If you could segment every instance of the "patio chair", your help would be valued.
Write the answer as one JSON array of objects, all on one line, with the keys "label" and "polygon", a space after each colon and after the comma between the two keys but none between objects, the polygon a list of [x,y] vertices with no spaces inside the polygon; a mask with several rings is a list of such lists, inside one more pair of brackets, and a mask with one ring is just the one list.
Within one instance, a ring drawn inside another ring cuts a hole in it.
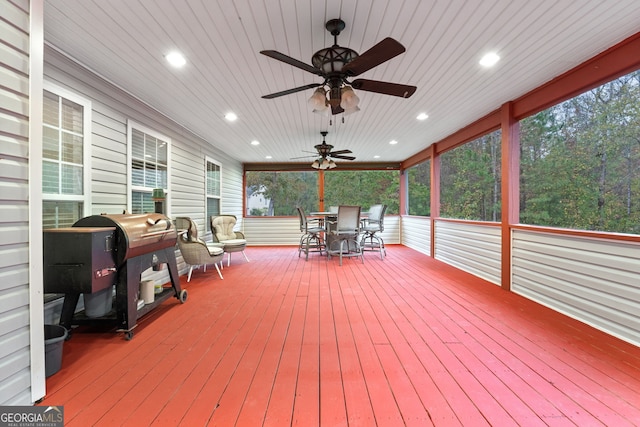
[{"label": "patio chair", "polygon": [[[183,231],[187,231],[190,240],[199,240],[205,243],[208,248],[218,248],[222,249],[224,245],[220,243],[206,242],[199,237],[199,233],[197,224],[192,218],[188,217],[177,217],[175,221],[176,229],[178,232]],[[221,268],[223,263],[220,263]]]},{"label": "patio chair", "polygon": [[388,205],[381,204],[377,204],[371,206],[367,217],[362,219],[362,230],[363,234],[360,243],[363,251],[379,251],[381,259],[384,259],[386,252],[383,239],[376,234],[383,232],[384,230],[384,216]]},{"label": "patio chair", "polygon": [[327,252],[329,260],[333,254],[339,256],[341,266],[343,257],[360,257],[364,264],[364,258],[361,245],[359,241],[360,229],[360,223],[361,206],[346,206],[340,205],[338,211],[335,226],[330,227],[329,231]]},{"label": "patio chair", "polygon": [[187,217],[178,217],[176,220],[176,227],[179,231],[178,239],[178,246],[185,262],[190,267],[188,272],[187,283],[191,278],[193,270],[201,265],[203,266],[203,270],[205,273],[207,264],[214,264],[220,278],[224,279],[218,265],[223,260],[224,252],[221,247],[210,246],[197,237],[197,226],[195,222]]},{"label": "patio chair", "polygon": [[322,234],[325,230],[321,223],[321,218],[314,218],[308,219],[302,207],[296,207],[300,222],[300,230],[303,234],[300,239],[298,251],[299,257],[302,251],[306,254],[306,260],[308,260],[309,252],[320,252],[321,254],[325,247],[325,243]]},{"label": "patio chair", "polygon": [[212,233],[213,242],[223,244],[223,249],[226,254],[227,252],[227,265],[230,265],[231,252],[242,252],[243,255],[246,261],[250,262],[244,251],[247,243],[244,234],[239,231],[234,231],[237,221],[236,215],[222,214],[224,215],[212,216],[210,218],[210,225]]}]

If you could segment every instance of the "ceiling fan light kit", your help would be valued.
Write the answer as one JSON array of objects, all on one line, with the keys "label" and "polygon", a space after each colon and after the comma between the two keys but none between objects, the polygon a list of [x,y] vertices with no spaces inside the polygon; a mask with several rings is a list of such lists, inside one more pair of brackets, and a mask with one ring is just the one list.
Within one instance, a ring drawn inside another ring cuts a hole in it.
[{"label": "ceiling fan light kit", "polygon": [[318,87],[314,92],[312,96],[309,98],[308,102],[311,106],[314,113],[327,114],[329,110],[328,109],[329,105],[326,98],[326,90],[322,87]]},{"label": "ceiling fan light kit", "polygon": [[360,110],[358,106],[360,100],[353,90],[350,86],[346,86],[342,89],[340,107],[344,110],[344,114],[347,115]]},{"label": "ceiling fan light kit", "polygon": [[352,82],[347,79],[360,75],[406,51],[403,45],[391,38],[386,38],[365,52],[361,55],[349,48],[338,46],[337,37],[345,27],[345,23],[340,19],[333,19],[326,22],[325,27],[334,37],[334,45],[328,48],[321,49],[312,56],[312,66],[274,50],[264,50],[259,53],[270,57],[324,78],[323,83],[315,83],[266,95],[261,98],[270,99],[302,91],[312,88],[316,88],[309,101],[314,112],[325,113],[331,106],[331,114],[336,115],[342,113],[349,114],[360,110],[358,106],[359,99],[352,88],[361,90],[406,98],[410,97],[416,90],[415,86],[363,79],[357,79]]},{"label": "ceiling fan light kit", "polygon": [[[333,151],[333,145],[328,144],[325,142],[325,138],[328,133],[326,130],[321,132],[323,139],[322,143],[314,146],[317,152],[313,157],[316,157],[311,165],[312,168],[321,170],[332,169],[336,167],[337,165],[333,159],[355,160],[355,157],[346,155],[352,153],[351,150],[346,149]],[[302,156],[305,157],[311,157],[313,156]],[[302,157],[297,157],[296,159]]]},{"label": "ceiling fan light kit", "polygon": [[320,158],[321,159],[317,159],[311,164],[312,168],[321,170],[332,169],[336,167],[337,166],[335,162],[333,160],[325,158],[324,159]]}]

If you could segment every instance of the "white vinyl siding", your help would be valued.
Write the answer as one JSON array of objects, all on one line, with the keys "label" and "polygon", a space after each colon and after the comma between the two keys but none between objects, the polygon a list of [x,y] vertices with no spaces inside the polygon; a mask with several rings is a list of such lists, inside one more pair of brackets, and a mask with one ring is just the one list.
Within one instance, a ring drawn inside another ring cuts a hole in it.
[{"label": "white vinyl siding", "polygon": [[402,244],[427,255],[431,255],[431,220],[429,217],[403,216],[401,221],[402,231]]},{"label": "white vinyl siding", "polygon": [[548,233],[513,230],[512,275],[512,291],[634,344],[640,346],[640,243],[625,242],[576,236],[568,236]]},{"label": "white vinyl siding", "polygon": [[494,225],[485,225],[474,223],[469,223],[446,221],[435,221],[435,258],[439,260],[475,275],[500,286],[501,280],[501,227]]},{"label": "white vinyl siding", "polygon": [[[299,218],[291,216],[283,217],[253,216],[245,218],[240,229],[246,236],[248,246],[263,246],[298,245],[301,236]],[[400,244],[400,217],[395,215],[385,215],[384,224],[384,232],[376,234],[383,239],[386,245]],[[387,249],[388,254],[393,249]]]},{"label": "white vinyl siding", "polygon": [[244,218],[241,230],[245,235],[248,246],[272,246],[289,245],[294,246],[298,245],[301,236],[299,219],[296,217],[280,217],[253,216]]},{"label": "white vinyl siding", "polygon": [[[37,0],[30,2],[18,0],[14,2],[3,1],[1,6],[0,37],[0,165],[0,335],[2,342],[0,349],[0,405],[29,405],[44,395],[44,334],[42,322],[42,280],[37,275],[41,268],[41,252],[37,243],[29,244],[41,232],[40,203],[41,152],[40,137],[42,132],[40,128],[42,99],[30,101],[30,93],[35,90],[39,98],[42,89],[41,58],[36,48],[32,53],[32,44],[40,44],[42,24],[40,19],[31,20],[30,9],[35,11],[36,18],[42,16],[43,3]],[[32,26],[40,28],[34,36],[29,36],[34,30]],[[30,185],[31,179],[36,179],[35,185]],[[36,217],[36,223],[31,226]]]}]

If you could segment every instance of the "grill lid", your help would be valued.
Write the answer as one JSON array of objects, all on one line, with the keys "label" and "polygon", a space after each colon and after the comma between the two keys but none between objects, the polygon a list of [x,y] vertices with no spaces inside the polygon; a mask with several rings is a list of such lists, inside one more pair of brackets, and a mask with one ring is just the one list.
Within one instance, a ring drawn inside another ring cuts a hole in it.
[{"label": "grill lid", "polygon": [[169,218],[161,214],[154,213],[146,214],[105,214],[89,216],[78,220],[72,227],[99,227],[116,226],[115,250],[117,266],[121,264],[128,259],[176,245],[177,235],[175,228]]}]

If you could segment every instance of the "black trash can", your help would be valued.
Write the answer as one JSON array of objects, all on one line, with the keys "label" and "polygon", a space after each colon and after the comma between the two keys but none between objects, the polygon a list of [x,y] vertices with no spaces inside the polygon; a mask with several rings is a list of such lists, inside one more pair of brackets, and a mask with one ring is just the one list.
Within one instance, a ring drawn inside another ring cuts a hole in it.
[{"label": "black trash can", "polygon": [[45,375],[48,377],[56,373],[60,370],[62,361],[63,347],[64,342],[67,337],[67,331],[65,327],[58,325],[44,325],[45,349]]}]

